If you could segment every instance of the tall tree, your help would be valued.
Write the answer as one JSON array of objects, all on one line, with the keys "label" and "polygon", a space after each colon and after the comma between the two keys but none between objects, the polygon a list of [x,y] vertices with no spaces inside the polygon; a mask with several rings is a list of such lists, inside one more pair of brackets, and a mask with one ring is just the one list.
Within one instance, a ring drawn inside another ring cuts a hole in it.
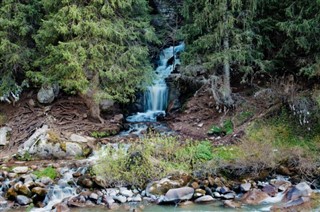
[{"label": "tall tree", "polygon": [[262,60],[262,55],[256,48],[260,41],[260,37],[255,32],[252,21],[255,14],[257,5],[255,0],[198,0],[200,1],[185,0],[183,7],[183,15],[186,20],[186,24],[182,29],[182,34],[187,43],[187,48],[184,61],[193,64],[199,64],[206,67],[210,75],[211,89],[217,103],[229,107],[233,105],[234,101],[231,96],[230,75],[230,70],[244,71],[244,80],[248,74],[252,73],[257,69],[264,69],[264,63]]},{"label": "tall tree", "polygon": [[40,5],[38,0],[31,0],[27,1],[17,0],[4,0],[0,2],[0,77],[0,97],[8,102],[12,101],[16,101],[21,90],[21,84],[24,79],[26,71],[30,70],[35,56],[35,50],[34,52],[35,43],[32,36],[36,31],[41,17],[40,10]]},{"label": "tall tree", "polygon": [[36,36],[37,49],[43,56],[36,61],[36,65],[40,68],[41,72],[28,72],[29,76],[36,82],[43,84],[57,83],[66,91],[72,93],[80,93],[90,108],[91,116],[102,121],[97,99],[105,98],[127,103],[137,90],[142,88],[145,83],[151,82],[152,68],[149,62],[147,43],[155,41],[156,37],[150,23],[147,0],[115,0],[109,1],[97,0],[87,1],[67,0],[63,1],[47,0],[41,0],[47,14]]}]

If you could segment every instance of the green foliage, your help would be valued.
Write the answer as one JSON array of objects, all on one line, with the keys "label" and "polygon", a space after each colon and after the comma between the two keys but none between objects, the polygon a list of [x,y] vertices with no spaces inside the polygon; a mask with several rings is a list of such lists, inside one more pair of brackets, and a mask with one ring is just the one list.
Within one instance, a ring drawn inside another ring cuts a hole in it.
[{"label": "green foliage", "polygon": [[92,169],[94,174],[106,178],[111,185],[117,184],[124,185],[135,185],[140,187],[152,180],[158,179],[179,171],[190,173],[192,170],[194,165],[205,162],[213,158],[211,144],[207,141],[203,142],[187,141],[180,143],[176,137],[155,135],[148,135],[147,137],[131,145],[128,151],[122,146],[117,150],[111,147],[108,147],[100,153],[98,162]]},{"label": "green foliage", "polygon": [[34,171],[33,174],[37,176],[39,178],[44,177],[48,177],[54,180],[58,175],[58,173],[55,168],[54,168],[50,166],[46,167],[45,169]]},{"label": "green foliage", "polygon": [[27,151],[22,155],[18,155],[16,156],[17,160],[24,161],[29,161],[33,160],[33,158],[31,154]]},{"label": "green foliage", "polygon": [[209,134],[224,135],[229,135],[233,133],[233,124],[231,120],[229,119],[228,119],[224,121],[221,127],[216,125],[212,126],[210,130],[208,132]]},{"label": "green foliage", "polygon": [[36,83],[44,84],[54,82],[58,82],[65,91],[72,93],[80,92],[85,94],[89,89],[93,90],[96,99],[103,98],[113,99],[122,102],[126,102],[134,95],[137,90],[142,88],[146,83],[151,82],[151,73],[152,68],[148,60],[148,52],[147,43],[156,41],[156,37],[149,23],[150,19],[148,13],[148,9],[147,2],[143,0],[134,1],[116,0],[111,3],[99,1],[82,2],[76,1],[59,2],[47,0],[48,1],[42,1],[46,14],[40,28],[35,37],[37,45],[42,56],[37,59],[35,65],[41,69],[41,72],[34,71],[28,72],[28,76]]}]

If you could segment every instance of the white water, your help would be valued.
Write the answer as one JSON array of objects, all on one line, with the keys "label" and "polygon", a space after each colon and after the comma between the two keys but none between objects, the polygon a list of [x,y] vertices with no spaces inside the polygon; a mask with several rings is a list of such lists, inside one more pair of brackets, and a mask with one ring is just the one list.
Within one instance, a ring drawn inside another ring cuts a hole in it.
[{"label": "white water", "polygon": [[[73,180],[73,176],[72,176],[76,171],[71,169],[65,168],[61,170],[61,176],[64,176],[58,182],[63,181],[63,183],[59,183],[59,185],[54,185],[49,188],[46,196],[44,202],[47,205],[43,208],[34,208],[30,211],[35,212],[44,212],[51,211],[53,206],[59,203],[63,202],[64,199],[72,197],[76,195],[76,187],[74,186],[69,186],[68,183]],[[74,184],[75,186],[75,181]]]},{"label": "white water", "polygon": [[185,48],[185,44],[183,42],[176,46],[172,46],[163,50],[161,54],[158,62],[158,66],[155,71],[156,73],[156,78],[153,83],[153,85],[148,87],[144,95],[144,112],[140,113],[127,117],[127,122],[143,122],[148,121],[152,122],[156,121],[157,117],[161,115],[165,116],[165,111],[168,105],[168,94],[169,92],[165,80],[171,73],[180,62],[178,58],[178,53],[182,52]]}]

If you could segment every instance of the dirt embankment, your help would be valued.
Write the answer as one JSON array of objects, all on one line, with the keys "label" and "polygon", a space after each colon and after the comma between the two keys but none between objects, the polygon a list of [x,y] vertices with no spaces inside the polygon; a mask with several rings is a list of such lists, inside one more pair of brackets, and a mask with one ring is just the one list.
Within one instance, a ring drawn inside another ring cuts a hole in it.
[{"label": "dirt embankment", "polygon": [[53,129],[54,131],[59,133],[62,138],[64,137],[66,132],[84,135],[90,135],[90,133],[95,131],[99,132],[104,131],[119,131],[121,127],[117,121],[113,120],[115,114],[111,113],[104,117],[107,121],[103,124],[95,122],[88,117],[88,109],[81,98],[74,96],[62,96],[50,105],[42,105],[37,103],[36,96],[32,94],[24,94],[21,100],[14,105],[4,103],[0,103],[0,114],[3,114],[5,118],[3,125],[11,128],[12,130],[10,134],[10,141],[7,146],[1,147],[0,156],[2,158],[14,154],[17,150],[19,146],[39,128],[44,125],[48,125],[49,129]]}]

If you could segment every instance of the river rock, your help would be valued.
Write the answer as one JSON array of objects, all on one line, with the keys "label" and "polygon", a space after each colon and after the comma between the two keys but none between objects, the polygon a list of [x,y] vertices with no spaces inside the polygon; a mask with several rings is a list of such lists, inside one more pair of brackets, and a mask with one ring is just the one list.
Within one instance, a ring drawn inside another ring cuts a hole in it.
[{"label": "river rock", "polygon": [[208,195],[206,195],[201,197],[200,197],[195,200],[195,203],[204,203],[211,202],[215,200],[212,196]]},{"label": "river rock", "polygon": [[0,212],[3,208],[4,209],[8,207],[8,201],[6,201],[1,195],[0,197]]},{"label": "river rock", "polygon": [[276,196],[277,192],[277,190],[274,186],[270,185],[265,185],[262,189],[262,191],[268,194],[269,196],[274,197]]},{"label": "river rock", "polygon": [[104,195],[102,200],[104,200],[102,201],[108,205],[108,206],[112,205],[115,201],[114,200],[111,196],[105,195]]},{"label": "river rock", "polygon": [[241,207],[241,203],[233,201],[234,200],[226,200],[224,201],[223,202],[225,207],[234,208],[240,208]]},{"label": "river rock", "polygon": [[64,203],[60,203],[54,206],[54,207],[56,210],[56,212],[69,212],[70,210],[68,206]]},{"label": "river rock", "polygon": [[294,200],[289,201],[281,205],[277,206],[273,206],[272,209],[274,211],[282,210],[285,211],[310,211],[308,210],[289,210],[287,209],[295,208],[302,205],[306,203],[309,203],[311,199],[310,197],[300,197]]},{"label": "river rock", "polygon": [[41,177],[40,179],[40,183],[45,184],[43,185],[48,185],[53,183],[53,180],[49,177],[43,176],[45,177]]},{"label": "river rock", "polygon": [[251,187],[251,183],[244,183],[240,185],[240,187],[241,191],[246,192],[248,192],[249,191]]},{"label": "river rock", "polygon": [[23,174],[27,173],[29,169],[28,168],[27,166],[22,166],[18,167],[13,168],[13,170],[12,171],[17,174]]},{"label": "river rock", "polygon": [[16,188],[16,190],[18,193],[28,197],[31,197],[31,193],[32,194],[29,188],[25,185],[18,185]]},{"label": "river rock", "polygon": [[132,197],[131,201],[134,202],[141,202],[142,200],[142,199],[140,194],[135,195],[137,196]]},{"label": "river rock", "polygon": [[280,191],[285,191],[290,187],[292,186],[291,182],[285,180],[281,180],[273,179],[275,180],[271,180],[270,183],[270,184],[274,186]]},{"label": "river rock", "polygon": [[18,174],[16,173],[8,173],[8,178],[12,179],[17,177]]},{"label": "river rock", "polygon": [[301,197],[310,197],[313,191],[312,190],[308,184],[304,182],[302,182],[293,187],[287,191],[283,199],[283,201],[290,201],[298,199]]},{"label": "river rock", "polygon": [[125,196],[121,195],[120,195],[113,196],[113,199],[119,201],[120,203],[124,203],[128,200],[127,199]]},{"label": "river rock", "polygon": [[9,141],[7,139],[8,132],[11,132],[12,130],[11,128],[7,127],[4,127],[0,128],[0,146],[4,146],[8,144]]},{"label": "river rock", "polygon": [[89,196],[89,198],[95,201],[97,201],[99,197],[98,194],[94,193],[91,193]]},{"label": "river rock", "polygon": [[146,189],[146,194],[147,196],[154,195],[164,195],[168,190],[173,188],[177,188],[181,187],[182,182],[177,180],[171,180],[167,178],[165,178],[158,181],[156,181],[149,184],[148,185]]},{"label": "river rock", "polygon": [[224,186],[223,187],[219,187],[215,190],[221,194],[225,194],[231,191],[230,190],[228,187]]},{"label": "river rock", "polygon": [[20,205],[29,205],[27,204],[31,203],[32,200],[27,197],[23,195],[18,195],[16,198],[17,203]]},{"label": "river rock", "polygon": [[55,95],[54,91],[53,86],[49,85],[45,86],[42,86],[40,90],[38,91],[37,96],[37,100],[42,104],[49,104],[53,102],[55,97]]},{"label": "river rock", "polygon": [[43,197],[47,194],[47,190],[45,188],[37,187],[33,187],[35,188],[31,188],[33,189],[31,190],[33,194],[36,194],[42,197]]},{"label": "river rock", "polygon": [[120,194],[126,197],[132,197],[133,196],[133,192],[132,191],[127,189],[128,188],[120,188]]},{"label": "river rock", "polygon": [[250,191],[246,193],[245,193],[241,199],[243,203],[251,205],[257,205],[259,204],[269,197],[270,196],[266,193],[258,189],[254,189]]},{"label": "river rock", "polygon": [[66,142],[66,152],[67,156],[72,156],[70,157],[78,156],[82,156],[83,154],[82,148],[79,144],[70,142]]},{"label": "river rock", "polygon": [[180,187],[182,188],[171,189],[166,193],[164,198],[164,202],[175,202],[177,201],[188,200],[192,198],[194,193],[194,189],[190,187]]},{"label": "river rock", "polygon": [[17,195],[18,195],[14,188],[12,187],[8,189],[6,194],[6,198],[10,200],[12,200],[16,199]]},{"label": "river rock", "polygon": [[213,196],[217,198],[221,198],[223,196],[218,192],[213,192]]},{"label": "river rock", "polygon": [[229,200],[230,199],[234,199],[235,198],[235,194],[231,192],[226,194],[225,194],[221,196],[223,198]]},{"label": "river rock", "polygon": [[87,188],[92,188],[93,184],[93,181],[87,177],[85,176],[81,176],[83,177],[79,177],[77,183],[78,184],[83,186]]}]

